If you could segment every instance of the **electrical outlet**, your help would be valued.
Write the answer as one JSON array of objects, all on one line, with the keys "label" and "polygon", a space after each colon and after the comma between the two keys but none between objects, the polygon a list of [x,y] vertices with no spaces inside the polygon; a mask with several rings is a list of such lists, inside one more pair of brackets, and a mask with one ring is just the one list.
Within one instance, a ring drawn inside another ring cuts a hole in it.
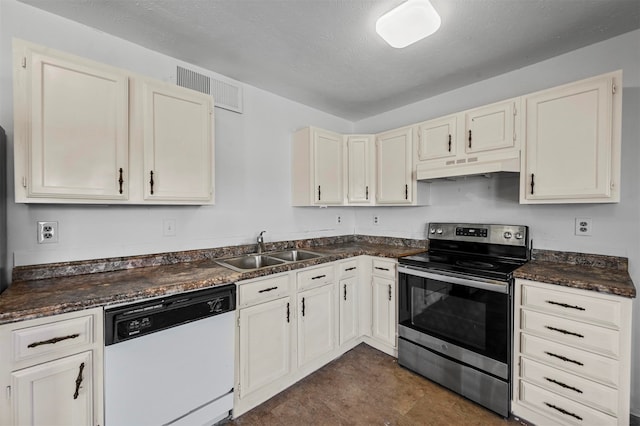
[{"label": "electrical outlet", "polygon": [[376,215],[374,215],[373,218],[373,224],[375,225],[379,225],[380,223],[380,217]]},{"label": "electrical outlet", "polygon": [[336,224],[340,224],[342,223],[341,218],[340,214],[339,216],[338,214],[336,217]]},{"label": "electrical outlet", "polygon": [[37,240],[38,244],[58,243],[58,221],[38,221],[37,224]]},{"label": "electrical outlet", "polygon": [[592,218],[575,218],[575,235],[582,236],[592,236]]},{"label": "electrical outlet", "polygon": [[174,219],[165,219],[163,222],[163,235],[166,236],[175,236],[176,234],[176,220]]}]

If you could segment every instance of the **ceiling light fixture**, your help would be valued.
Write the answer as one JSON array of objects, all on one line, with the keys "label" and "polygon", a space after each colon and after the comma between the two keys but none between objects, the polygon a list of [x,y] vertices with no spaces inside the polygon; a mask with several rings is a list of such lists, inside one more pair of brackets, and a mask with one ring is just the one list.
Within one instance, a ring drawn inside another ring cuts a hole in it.
[{"label": "ceiling light fixture", "polygon": [[391,46],[395,48],[403,48],[412,44],[432,34],[438,30],[441,24],[441,18],[428,0],[408,0],[385,14],[378,19],[376,23],[376,32]]}]

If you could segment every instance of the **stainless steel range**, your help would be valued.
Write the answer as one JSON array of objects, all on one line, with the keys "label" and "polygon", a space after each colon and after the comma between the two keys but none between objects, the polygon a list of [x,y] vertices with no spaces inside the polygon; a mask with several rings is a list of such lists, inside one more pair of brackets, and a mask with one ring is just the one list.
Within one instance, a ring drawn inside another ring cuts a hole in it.
[{"label": "stainless steel range", "polygon": [[431,223],[428,228],[429,238],[429,253],[399,258],[399,322],[398,363],[506,417],[510,410],[513,306],[512,301],[513,281],[512,272],[529,259],[529,235],[527,226],[442,223]]}]

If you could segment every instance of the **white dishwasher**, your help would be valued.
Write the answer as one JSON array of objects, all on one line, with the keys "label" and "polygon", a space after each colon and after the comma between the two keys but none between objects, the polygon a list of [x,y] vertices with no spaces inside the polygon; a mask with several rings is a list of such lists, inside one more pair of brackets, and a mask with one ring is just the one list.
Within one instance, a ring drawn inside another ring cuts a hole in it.
[{"label": "white dishwasher", "polygon": [[211,288],[105,309],[105,426],[137,426],[154,425],[188,426],[211,425],[228,417],[233,406],[235,284]]}]

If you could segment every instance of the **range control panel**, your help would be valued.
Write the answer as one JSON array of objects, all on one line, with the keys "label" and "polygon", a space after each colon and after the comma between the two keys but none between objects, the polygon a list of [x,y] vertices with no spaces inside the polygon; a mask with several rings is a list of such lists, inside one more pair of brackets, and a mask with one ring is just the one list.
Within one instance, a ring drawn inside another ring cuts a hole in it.
[{"label": "range control panel", "polygon": [[528,247],[528,227],[519,225],[472,224],[446,223],[430,223],[427,228],[428,238],[432,240],[469,241],[490,244],[498,244]]}]

